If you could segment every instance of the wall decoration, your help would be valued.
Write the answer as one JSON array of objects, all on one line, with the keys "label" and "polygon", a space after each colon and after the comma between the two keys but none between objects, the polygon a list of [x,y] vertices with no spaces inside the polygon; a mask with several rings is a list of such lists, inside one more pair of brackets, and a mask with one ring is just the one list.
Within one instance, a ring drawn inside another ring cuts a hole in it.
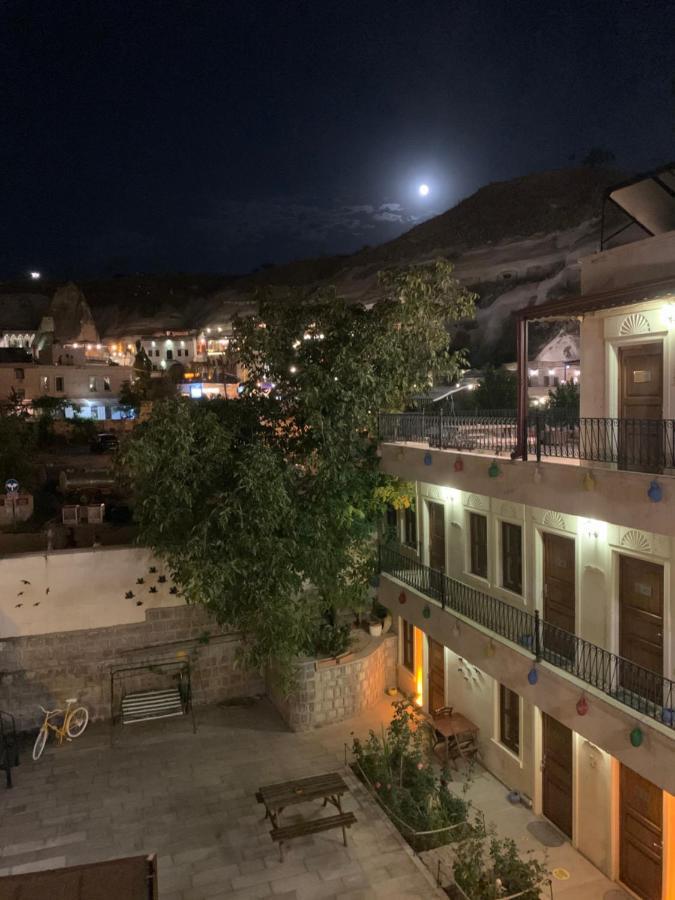
[{"label": "wall decoration", "polygon": [[657,480],[652,480],[648,489],[647,494],[651,502],[660,502],[663,498],[663,491],[662,487]]},{"label": "wall decoration", "polygon": [[675,721],[675,709],[663,707],[662,712],[662,721],[666,726],[672,727]]},{"label": "wall decoration", "polygon": [[585,694],[582,694],[577,702],[576,707],[577,714],[581,716],[585,716],[588,712],[589,708],[589,704]]},{"label": "wall decoration", "polygon": [[431,615],[431,610],[428,604],[422,609],[422,614],[425,619],[429,619]]},{"label": "wall decoration", "polygon": [[649,333],[651,329],[647,319],[642,313],[633,313],[626,316],[623,320],[619,328],[619,335],[623,336],[627,336],[639,334]]},{"label": "wall decoration", "polygon": [[428,466],[432,466],[433,458],[431,453],[427,451],[424,456],[424,465]]},{"label": "wall decoration", "polygon": [[489,506],[488,498],[475,494],[471,494],[467,496],[465,503],[466,507],[482,510],[487,510]]},{"label": "wall decoration", "polygon": [[548,511],[543,518],[543,525],[549,527],[555,528],[559,530],[565,530],[567,526],[566,521],[562,514],[556,511]]},{"label": "wall decoration", "polygon": [[644,736],[642,731],[639,727],[635,727],[630,733],[630,741],[633,747],[639,747],[643,742]]},{"label": "wall decoration", "polygon": [[490,478],[494,478],[498,477],[502,474],[501,469],[496,460],[493,460],[488,469],[488,474]]},{"label": "wall decoration", "polygon": [[595,478],[591,472],[587,472],[584,476],[582,480],[582,486],[584,490],[590,492],[595,491],[597,484]]},{"label": "wall decoration", "polygon": [[648,553],[652,551],[651,541],[645,533],[635,529],[630,529],[624,533],[621,539],[621,546],[630,549],[635,550],[639,552]]},{"label": "wall decoration", "polygon": [[530,685],[535,685],[538,681],[538,672],[535,666],[533,666],[528,673],[527,679]]},{"label": "wall decoration", "polygon": [[454,465],[453,467],[455,472],[462,472],[464,468],[464,464],[462,458],[460,457],[455,460]]},{"label": "wall decoration", "polygon": [[405,604],[407,600],[407,596],[404,590],[401,590],[401,591],[399,595],[399,602],[401,605]]}]

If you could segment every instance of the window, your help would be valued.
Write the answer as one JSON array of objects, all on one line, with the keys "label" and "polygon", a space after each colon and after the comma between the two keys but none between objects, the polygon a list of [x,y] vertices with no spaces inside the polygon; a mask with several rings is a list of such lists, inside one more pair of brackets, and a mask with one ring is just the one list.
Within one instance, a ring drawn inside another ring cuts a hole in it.
[{"label": "window", "polygon": [[111,391],[111,384],[110,377],[105,376],[103,380],[104,390],[105,391]]},{"label": "window", "polygon": [[89,392],[96,392],[96,378],[94,377],[89,377]]},{"label": "window", "polygon": [[172,360],[173,358],[173,350],[169,349],[167,349],[166,352],[166,359],[168,360]]},{"label": "window", "polygon": [[414,674],[414,667],[415,663],[414,656],[414,626],[401,618],[402,629],[403,666]]},{"label": "window", "polygon": [[389,504],[386,511],[385,528],[385,538],[389,540],[398,540],[398,521],[397,510]]},{"label": "window", "polygon": [[64,392],[64,377],[55,376],[55,392]]},{"label": "window", "polygon": [[519,755],[520,706],[520,699],[518,695],[503,685],[499,685],[499,739],[502,744],[513,752]]},{"label": "window", "polygon": [[25,374],[24,369],[22,368],[15,368],[14,371],[14,376],[15,380],[24,380]]},{"label": "window", "polygon": [[488,574],[487,565],[487,520],[486,516],[475,513],[470,513],[469,517],[470,533],[470,573],[486,579]]},{"label": "window", "polygon": [[417,547],[417,521],[415,509],[411,507],[405,509],[404,518],[404,541],[407,546],[413,547]]},{"label": "window", "polygon": [[502,586],[515,593],[522,594],[522,530],[520,526],[505,522],[501,522],[502,548]]},{"label": "window", "polygon": [[49,389],[49,376],[40,376],[40,389],[43,394],[47,393]]}]

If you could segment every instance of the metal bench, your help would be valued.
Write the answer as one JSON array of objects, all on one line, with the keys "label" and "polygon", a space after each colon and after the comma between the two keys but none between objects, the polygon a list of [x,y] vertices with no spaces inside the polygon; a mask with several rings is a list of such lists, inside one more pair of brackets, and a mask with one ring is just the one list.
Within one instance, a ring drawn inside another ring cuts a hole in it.
[{"label": "metal bench", "polygon": [[14,717],[8,713],[0,710],[0,770],[4,770],[6,775],[6,788],[12,788],[12,782],[11,769],[19,765],[19,757],[17,737]]},{"label": "metal bench", "polygon": [[126,694],[122,701],[122,723],[127,724],[184,715],[185,710],[178,687],[168,689]]},{"label": "metal bench", "polygon": [[338,828],[342,829],[344,846],[347,846],[346,829],[356,822],[356,818],[353,812],[346,812],[338,815],[302,821],[291,825],[275,828],[270,832],[272,840],[279,842],[280,858],[283,863],[283,846],[285,842],[294,838],[318,833]]}]

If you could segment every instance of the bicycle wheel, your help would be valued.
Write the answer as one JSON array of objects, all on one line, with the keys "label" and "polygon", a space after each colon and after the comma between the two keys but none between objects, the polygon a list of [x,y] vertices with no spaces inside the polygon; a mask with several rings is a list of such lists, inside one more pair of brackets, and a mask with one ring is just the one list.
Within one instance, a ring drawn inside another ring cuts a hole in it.
[{"label": "bicycle wheel", "polygon": [[48,730],[46,726],[40,729],[35,741],[32,753],[33,760],[36,761],[41,757],[45,746],[48,734]]},{"label": "bicycle wheel", "polygon": [[81,735],[84,731],[88,723],[88,710],[84,707],[79,707],[74,709],[68,718],[66,727],[67,735],[71,738],[75,738]]}]

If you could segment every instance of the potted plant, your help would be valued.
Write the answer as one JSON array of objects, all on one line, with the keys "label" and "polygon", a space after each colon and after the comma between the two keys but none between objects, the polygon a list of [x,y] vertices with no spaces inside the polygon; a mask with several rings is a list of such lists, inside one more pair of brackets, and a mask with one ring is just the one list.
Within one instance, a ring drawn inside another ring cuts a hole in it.
[{"label": "potted plant", "polygon": [[374,616],[372,616],[369,621],[369,632],[372,637],[381,637],[383,630],[383,624],[381,620]]},{"label": "potted plant", "polygon": [[382,626],[380,634],[386,634],[391,628],[393,620],[389,610],[377,601],[374,601],[371,621],[379,621]]}]

